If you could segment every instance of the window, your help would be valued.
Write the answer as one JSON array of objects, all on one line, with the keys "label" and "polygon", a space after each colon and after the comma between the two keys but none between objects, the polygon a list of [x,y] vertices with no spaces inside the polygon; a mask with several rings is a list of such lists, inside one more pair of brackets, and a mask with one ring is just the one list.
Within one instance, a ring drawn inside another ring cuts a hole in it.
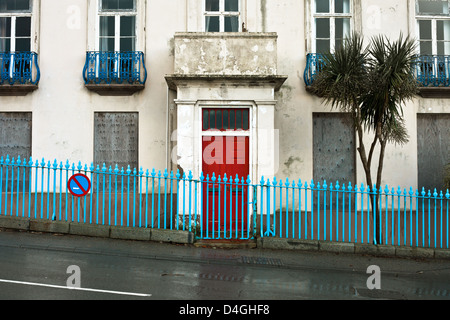
[{"label": "window", "polygon": [[345,38],[349,36],[352,28],[352,7],[351,0],[312,0],[312,6],[313,18],[312,16],[313,26],[312,31],[313,37],[312,50],[316,53],[320,53],[333,52],[338,47],[342,45]]},{"label": "window", "polygon": [[205,9],[204,13],[205,17],[205,32],[240,32],[240,0],[204,0],[205,5]]},{"label": "window", "polygon": [[31,5],[31,0],[0,0],[0,52],[10,52],[31,51],[31,20],[32,16]]},{"label": "window", "polygon": [[450,26],[449,1],[431,0],[416,0],[416,13],[419,44],[419,51],[420,55],[450,55]]},{"label": "window", "polygon": [[118,51],[124,52],[127,51],[136,51],[136,17],[137,13],[135,0],[100,0],[99,7],[99,51]]}]

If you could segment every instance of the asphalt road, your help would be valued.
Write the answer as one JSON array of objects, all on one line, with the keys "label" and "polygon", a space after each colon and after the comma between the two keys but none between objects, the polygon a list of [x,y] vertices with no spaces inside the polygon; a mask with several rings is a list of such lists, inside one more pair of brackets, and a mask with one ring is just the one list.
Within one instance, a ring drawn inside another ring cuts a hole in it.
[{"label": "asphalt road", "polygon": [[[224,302],[234,300],[238,301],[253,300],[269,306],[271,301],[284,300],[323,299],[334,300],[399,299],[423,300],[428,299],[450,300],[450,262],[443,260],[422,260],[377,258],[368,256],[267,250],[259,249],[218,249],[148,242],[129,241],[37,233],[17,232],[2,230],[0,234],[0,300],[98,300],[127,299],[164,300],[179,301],[183,307],[186,300],[196,302],[218,300]],[[380,271],[378,280],[370,283],[379,283],[380,289],[368,289],[367,282],[372,273],[368,273],[368,266],[377,266]],[[215,313],[228,311],[220,307]],[[198,312],[207,311],[202,309],[192,310]]]}]

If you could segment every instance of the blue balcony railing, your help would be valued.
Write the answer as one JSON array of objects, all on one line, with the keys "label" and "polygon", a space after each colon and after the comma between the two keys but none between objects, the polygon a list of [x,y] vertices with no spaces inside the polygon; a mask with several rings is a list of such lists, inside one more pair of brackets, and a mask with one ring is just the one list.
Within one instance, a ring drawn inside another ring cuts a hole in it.
[{"label": "blue balcony railing", "polygon": [[304,73],[304,80],[306,85],[308,86],[312,85],[316,75],[320,70],[320,69],[324,62],[323,55],[321,54],[313,53],[309,53],[311,54],[307,54],[307,58],[306,67]]},{"label": "blue balcony railing", "polygon": [[38,63],[38,55],[34,52],[0,52],[0,85],[7,84],[14,85],[21,84],[28,84],[37,85],[40,78],[40,71]]},{"label": "blue balcony railing", "polygon": [[83,77],[86,84],[121,84],[125,83],[134,84],[144,84],[147,77],[147,71],[145,65],[143,52],[134,51],[130,52],[107,52],[91,51],[86,53],[86,60],[83,72]]},{"label": "blue balcony railing", "polygon": [[[428,55],[417,56],[414,66],[413,65],[416,78],[420,87],[450,87],[450,56]],[[316,75],[324,64],[324,59],[322,54],[309,53],[307,57],[306,67],[304,73],[304,80],[306,85],[309,86],[313,83]]]},{"label": "blue balcony railing", "polygon": [[450,56],[427,55],[417,56],[417,61],[415,64],[415,73],[420,87],[450,87]]}]

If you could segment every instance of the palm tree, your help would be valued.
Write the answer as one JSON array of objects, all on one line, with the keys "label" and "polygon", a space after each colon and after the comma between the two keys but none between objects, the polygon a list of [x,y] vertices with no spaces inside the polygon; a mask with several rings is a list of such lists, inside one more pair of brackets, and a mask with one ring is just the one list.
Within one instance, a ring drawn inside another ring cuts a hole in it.
[{"label": "palm tree", "polygon": [[[325,103],[344,112],[348,112],[352,115],[354,127],[357,133],[358,141],[357,149],[365,172],[366,182],[369,187],[373,186],[371,197],[373,219],[376,224],[376,236],[380,235],[379,221],[374,217],[377,210],[377,202],[376,191],[381,189],[381,182],[386,143],[404,144],[408,142],[408,136],[404,123],[402,108],[405,102],[411,99],[417,94],[418,88],[412,67],[415,60],[415,46],[414,41],[401,35],[397,41],[392,42],[384,36],[373,37],[368,48],[363,47],[363,39],[357,33],[353,33],[333,54],[329,53],[324,55],[324,63],[310,89],[313,93],[323,98]],[[376,145],[380,146],[376,179],[377,183],[373,184],[371,168]],[[365,133],[373,133],[373,139],[367,154],[364,138]],[[381,236],[376,239],[374,234],[375,243],[381,243]]]}]

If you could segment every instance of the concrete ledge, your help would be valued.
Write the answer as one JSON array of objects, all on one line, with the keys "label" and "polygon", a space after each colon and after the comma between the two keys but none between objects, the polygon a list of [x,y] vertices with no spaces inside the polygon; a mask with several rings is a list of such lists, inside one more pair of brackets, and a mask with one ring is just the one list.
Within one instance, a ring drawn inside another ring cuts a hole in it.
[{"label": "concrete ledge", "polygon": [[354,253],[355,251],[355,247],[354,243],[347,243],[333,242],[319,241],[319,250],[322,251],[338,253]]},{"label": "concrete ledge", "polygon": [[169,242],[187,244],[192,244],[194,240],[194,235],[192,232],[179,230],[154,229],[153,230],[152,228],[151,237],[150,241],[156,241]]},{"label": "concrete ledge", "polygon": [[434,250],[433,248],[429,248],[409,247],[396,247],[396,256],[400,257],[413,258],[433,258],[434,256]]},{"label": "concrete ledge", "polygon": [[273,237],[263,237],[258,239],[257,244],[261,247],[269,249],[286,249],[291,250],[314,251],[319,251],[319,245],[318,241],[308,240],[303,240],[289,239]]},{"label": "concrete ledge", "polygon": [[364,254],[378,256],[385,256],[383,257],[395,256],[396,252],[395,251],[395,247],[393,246],[382,245],[360,244],[355,244],[355,253],[358,254]]},{"label": "concrete ledge", "polygon": [[450,250],[448,249],[435,249],[434,252],[435,252],[435,256],[433,257],[440,259],[450,259]]},{"label": "concrete ledge", "polygon": [[30,230],[35,231],[53,233],[59,233],[68,234],[69,232],[70,223],[62,221],[40,220],[31,219],[29,222],[30,226]]},{"label": "concrete ledge", "polygon": [[69,233],[75,235],[81,235],[97,237],[103,237],[108,238],[110,235],[110,226],[104,225],[91,224],[79,223],[71,222],[73,223],[70,223]]},{"label": "concrete ledge", "polygon": [[118,239],[131,240],[149,241],[151,238],[151,229],[145,228],[122,227],[116,226],[111,226],[110,229],[110,238]]},{"label": "concrete ledge", "polygon": [[19,230],[26,230],[28,231],[30,227],[30,222],[28,218],[15,217],[11,216],[1,216],[0,214],[0,228],[14,229]]}]

